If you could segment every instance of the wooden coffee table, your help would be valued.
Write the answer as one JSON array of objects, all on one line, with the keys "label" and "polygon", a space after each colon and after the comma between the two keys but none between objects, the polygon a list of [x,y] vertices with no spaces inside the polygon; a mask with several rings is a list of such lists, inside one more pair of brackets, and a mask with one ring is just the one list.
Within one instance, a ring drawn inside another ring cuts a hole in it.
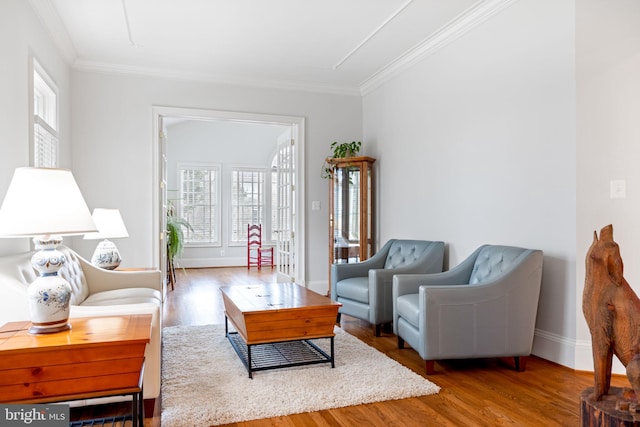
[{"label": "wooden coffee table", "polygon": [[151,315],[144,314],[70,319],[71,329],[57,333],[33,335],[27,332],[31,324],[27,321],[7,323],[0,328],[0,403],[47,403],[109,396],[132,395],[132,420],[134,426],[142,426],[144,417],[142,380],[145,348],[150,339],[151,327]]},{"label": "wooden coffee table", "polygon": [[[221,287],[225,313],[225,333],[242,361],[245,365],[251,378],[254,371],[329,362],[334,368],[334,327],[341,304],[294,283],[275,283],[271,284]],[[330,355],[315,345],[310,339],[330,338]],[[228,321],[230,320],[236,332],[229,332]]]}]

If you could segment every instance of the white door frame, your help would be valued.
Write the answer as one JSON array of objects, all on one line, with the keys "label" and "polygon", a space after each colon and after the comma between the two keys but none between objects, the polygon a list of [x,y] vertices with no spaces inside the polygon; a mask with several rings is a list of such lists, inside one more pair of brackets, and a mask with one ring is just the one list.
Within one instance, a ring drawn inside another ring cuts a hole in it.
[{"label": "white door frame", "polygon": [[295,261],[296,265],[295,282],[306,287],[305,218],[305,187],[304,182],[305,172],[304,168],[305,162],[305,121],[303,117],[211,110],[160,106],[152,106],[153,126],[152,144],[153,164],[152,168],[153,190],[152,198],[153,214],[152,220],[154,233],[157,237],[153,239],[152,246],[155,260],[154,264],[158,267],[162,265],[163,252],[160,243],[163,239],[164,230],[162,230],[161,208],[163,171],[161,166],[165,148],[161,140],[158,130],[161,117],[181,117],[187,119],[210,119],[269,124],[294,125],[297,130],[297,135],[292,136],[296,139],[296,172],[295,176],[296,206],[295,226],[298,231],[295,241]]}]

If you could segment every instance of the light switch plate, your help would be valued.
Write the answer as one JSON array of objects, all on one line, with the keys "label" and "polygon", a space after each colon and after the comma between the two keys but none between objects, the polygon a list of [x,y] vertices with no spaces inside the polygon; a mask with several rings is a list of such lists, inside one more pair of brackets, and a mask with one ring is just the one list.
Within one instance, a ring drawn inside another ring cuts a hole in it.
[{"label": "light switch plate", "polygon": [[322,208],[321,207],[320,201],[312,201],[312,206],[311,206],[313,211],[318,211]]},{"label": "light switch plate", "polygon": [[626,180],[610,180],[610,199],[621,199],[626,198]]}]

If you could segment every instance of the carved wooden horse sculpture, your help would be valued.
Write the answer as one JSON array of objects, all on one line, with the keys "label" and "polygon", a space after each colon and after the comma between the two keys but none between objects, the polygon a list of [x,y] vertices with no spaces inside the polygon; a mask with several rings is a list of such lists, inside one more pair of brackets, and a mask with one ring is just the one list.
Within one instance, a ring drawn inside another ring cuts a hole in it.
[{"label": "carved wooden horse sculpture", "polygon": [[593,242],[587,253],[585,282],[582,305],[584,314],[591,333],[595,376],[594,399],[599,400],[608,393],[610,386],[613,354],[615,354],[626,368],[627,376],[635,392],[636,398],[640,395],[640,300],[623,277],[623,263],[618,245],[613,239],[613,226],[609,225],[601,229],[599,240],[595,231]]}]

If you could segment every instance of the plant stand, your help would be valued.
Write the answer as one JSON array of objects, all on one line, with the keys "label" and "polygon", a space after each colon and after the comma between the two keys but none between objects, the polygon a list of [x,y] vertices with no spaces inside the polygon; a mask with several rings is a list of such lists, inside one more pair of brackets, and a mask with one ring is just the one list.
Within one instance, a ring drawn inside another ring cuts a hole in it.
[{"label": "plant stand", "polygon": [[171,257],[167,256],[167,279],[166,277],[167,285],[171,287],[169,289],[173,291],[176,280],[174,263]]}]

